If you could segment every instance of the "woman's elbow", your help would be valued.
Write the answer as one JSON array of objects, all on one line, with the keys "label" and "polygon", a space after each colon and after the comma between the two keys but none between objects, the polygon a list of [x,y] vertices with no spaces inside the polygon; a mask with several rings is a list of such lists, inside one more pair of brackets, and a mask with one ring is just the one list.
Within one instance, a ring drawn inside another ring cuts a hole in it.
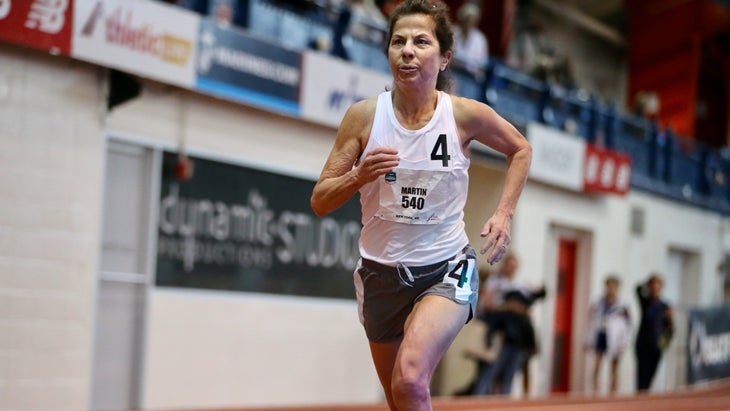
[{"label": "woman's elbow", "polygon": [[533,151],[532,149],[532,145],[528,142],[526,140],[520,150],[520,151],[529,162],[532,158]]},{"label": "woman's elbow", "polygon": [[328,214],[329,210],[328,210],[320,199],[315,196],[317,195],[312,195],[311,199],[310,200],[310,205],[314,213],[317,217],[322,217],[327,214]]}]

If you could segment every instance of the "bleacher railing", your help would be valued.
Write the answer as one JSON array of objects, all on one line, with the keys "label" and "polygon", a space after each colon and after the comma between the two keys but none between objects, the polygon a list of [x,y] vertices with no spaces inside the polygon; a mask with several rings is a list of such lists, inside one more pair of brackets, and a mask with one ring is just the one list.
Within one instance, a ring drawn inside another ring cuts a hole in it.
[{"label": "bleacher railing", "polygon": [[[485,71],[486,75],[482,81],[478,81],[468,73],[459,69],[451,69],[458,94],[485,102],[506,118],[520,127],[529,122],[539,122],[576,135],[594,144],[627,153],[632,159],[632,187],[679,201],[730,215],[730,152],[726,149],[715,149],[695,140],[676,135],[671,128],[662,128],[654,121],[618,110],[614,106],[605,104],[585,90],[569,89],[551,85],[513,68],[496,59],[492,59]],[[350,55],[360,56],[353,62],[375,70],[387,71],[387,64],[383,63],[382,45],[347,37],[343,44],[351,50]],[[253,21],[271,19],[272,16],[258,16],[256,11],[261,11],[264,0],[254,0],[251,15]],[[269,5],[267,13],[277,13],[276,6]],[[274,39],[286,43],[285,38]]]}]

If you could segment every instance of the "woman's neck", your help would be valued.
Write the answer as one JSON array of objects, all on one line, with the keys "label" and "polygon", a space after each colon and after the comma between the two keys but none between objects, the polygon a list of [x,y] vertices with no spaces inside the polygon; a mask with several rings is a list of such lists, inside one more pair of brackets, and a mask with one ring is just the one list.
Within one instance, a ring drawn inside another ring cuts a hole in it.
[{"label": "woman's neck", "polygon": [[410,92],[406,90],[397,89],[393,91],[392,95],[393,107],[400,121],[405,124],[412,125],[424,124],[428,122],[434,113],[438,100],[438,92],[432,88],[427,92]]}]

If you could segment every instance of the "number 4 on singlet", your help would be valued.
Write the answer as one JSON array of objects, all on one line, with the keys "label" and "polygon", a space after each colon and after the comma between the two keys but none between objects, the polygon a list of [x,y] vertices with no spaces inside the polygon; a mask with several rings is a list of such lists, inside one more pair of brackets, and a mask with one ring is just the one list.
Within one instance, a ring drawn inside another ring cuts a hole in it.
[{"label": "number 4 on singlet", "polygon": [[431,160],[438,160],[442,161],[443,167],[448,167],[448,161],[450,160],[450,156],[448,153],[447,145],[446,134],[440,134],[437,139],[436,143],[433,148],[431,154]]}]

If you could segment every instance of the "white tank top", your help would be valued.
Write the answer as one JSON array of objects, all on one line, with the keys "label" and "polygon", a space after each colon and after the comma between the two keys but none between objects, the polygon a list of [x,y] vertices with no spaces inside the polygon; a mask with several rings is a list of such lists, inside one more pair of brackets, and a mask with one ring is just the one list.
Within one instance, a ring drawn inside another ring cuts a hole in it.
[{"label": "white tank top", "polygon": [[360,252],[362,257],[390,265],[401,263],[413,266],[426,265],[445,260],[457,254],[469,242],[464,230],[463,211],[467,196],[469,159],[463,153],[454,118],[450,95],[439,91],[437,106],[429,123],[419,130],[406,130],[397,120],[392,103],[391,92],[385,92],[379,95],[369,140],[362,157],[375,148],[385,146],[397,148],[400,159],[399,165],[393,172],[365,185],[360,189],[363,227],[360,239]]}]

